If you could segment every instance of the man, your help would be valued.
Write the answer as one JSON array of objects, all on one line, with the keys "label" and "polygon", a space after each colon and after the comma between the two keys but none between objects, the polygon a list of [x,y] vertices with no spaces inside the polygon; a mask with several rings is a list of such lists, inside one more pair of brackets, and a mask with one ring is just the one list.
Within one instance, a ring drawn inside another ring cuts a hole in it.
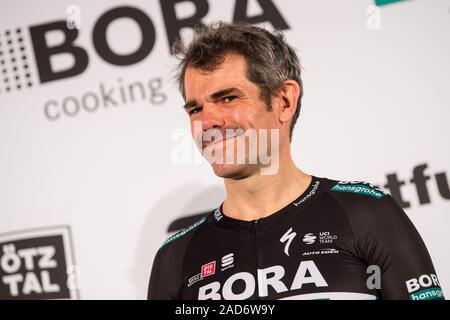
[{"label": "man", "polygon": [[171,237],[162,245],[155,258],[151,274],[148,295],[149,299],[424,299],[444,298],[426,246],[407,216],[391,197],[370,184],[362,182],[341,182],[309,175],[298,169],[291,158],[290,145],[293,128],[299,115],[303,91],[298,58],[281,34],[275,34],[254,26],[219,23],[195,30],[194,40],[186,47],[176,44],[174,53],[181,54],[179,81],[181,92],[186,102],[184,108],[190,119],[194,139],[216,174],[224,179],[227,197],[218,208],[196,223]]}]

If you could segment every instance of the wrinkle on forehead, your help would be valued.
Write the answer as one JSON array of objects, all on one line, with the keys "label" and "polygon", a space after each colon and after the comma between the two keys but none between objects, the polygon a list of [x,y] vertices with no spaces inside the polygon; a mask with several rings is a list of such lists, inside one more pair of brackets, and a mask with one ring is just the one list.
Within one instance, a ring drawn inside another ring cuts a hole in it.
[{"label": "wrinkle on forehead", "polygon": [[[243,56],[235,54],[230,54],[225,57],[224,61],[213,70],[205,70],[198,68],[188,67],[185,74],[185,80],[184,85],[185,91],[184,95],[185,100],[196,100],[196,95],[207,96],[217,91],[230,87],[242,88],[243,85],[252,83],[247,78],[247,62]],[[194,96],[188,96],[188,92]]]}]

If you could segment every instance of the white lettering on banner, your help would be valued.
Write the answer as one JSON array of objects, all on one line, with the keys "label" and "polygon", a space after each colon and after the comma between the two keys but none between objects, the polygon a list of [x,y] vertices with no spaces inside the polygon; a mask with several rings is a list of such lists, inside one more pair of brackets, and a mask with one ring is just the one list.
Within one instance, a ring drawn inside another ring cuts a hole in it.
[{"label": "white lettering on banner", "polygon": [[30,248],[26,249],[23,249],[18,251],[18,256],[19,256],[24,259],[25,264],[25,268],[28,270],[33,270],[34,268],[34,264],[33,259],[37,254],[37,249],[35,248]]},{"label": "white lettering on banner", "polygon": [[[21,294],[28,295],[32,293],[51,293],[60,291],[60,286],[55,283],[51,283],[50,274],[49,272],[44,270],[40,272],[40,277],[41,281],[39,281],[38,272],[26,272],[25,277],[21,274],[17,274],[7,275],[2,277],[2,282],[6,285],[8,285],[11,296],[18,296],[20,292]],[[19,290],[19,284],[23,282],[23,286],[21,292]]]},{"label": "white lettering on banner", "polygon": [[4,245],[3,247],[3,251],[4,253],[0,260],[0,264],[2,269],[3,270],[7,273],[13,273],[18,272],[21,266],[21,261],[20,257],[17,253],[16,255],[16,250],[15,246],[11,244],[12,245]]},{"label": "white lettering on banner", "polygon": [[55,248],[52,246],[45,246],[37,248],[37,253],[42,256],[39,260],[38,264],[39,268],[45,269],[46,268],[56,268],[57,266],[57,261],[53,258],[55,254]]},{"label": "white lettering on banner", "polygon": [[[219,301],[222,297],[226,300],[238,300],[250,298],[255,292],[255,280],[253,275],[248,272],[240,272],[229,277],[224,283],[222,291],[222,296],[219,292],[221,285],[218,281],[213,282],[199,288],[198,299],[203,300],[210,299]],[[282,279],[285,273],[284,266],[277,265],[263,269],[258,269],[257,272],[259,296],[262,297],[268,296],[268,285],[272,286],[277,293],[289,291]],[[301,289],[304,284],[312,283],[317,287],[327,287],[328,285],[312,259],[307,261],[301,261],[293,281],[291,285],[290,290]],[[232,285],[238,280],[243,280],[245,284],[244,291],[240,293],[236,293],[232,291]],[[274,273],[274,277],[267,278],[268,273]]]},{"label": "white lettering on banner", "polygon": [[19,283],[23,281],[23,277],[22,274],[12,274],[14,275],[9,275],[1,277],[4,284],[9,286],[9,288],[11,296],[18,296],[19,292],[18,282]]},{"label": "white lettering on banner", "polygon": [[42,293],[42,288],[37,278],[36,274],[32,272],[28,272],[25,277],[22,292],[23,290],[23,294],[28,295],[34,292],[37,293]]},{"label": "white lettering on banner", "polygon": [[[35,269],[37,266],[42,269],[57,268],[57,262],[54,258],[55,250],[54,246],[47,246],[27,248],[21,249],[16,252],[16,248],[14,244],[6,244],[2,246],[3,252],[0,261],[0,265],[3,271],[8,274],[2,277],[2,282],[9,287],[10,296],[17,296],[21,293],[27,295],[34,293],[51,293],[60,291],[60,285],[51,282],[50,274],[48,270],[43,270],[39,272]],[[22,265],[29,271],[24,274],[19,273]],[[34,257],[40,257],[36,266],[34,262]],[[20,293],[19,283],[23,285]]]}]

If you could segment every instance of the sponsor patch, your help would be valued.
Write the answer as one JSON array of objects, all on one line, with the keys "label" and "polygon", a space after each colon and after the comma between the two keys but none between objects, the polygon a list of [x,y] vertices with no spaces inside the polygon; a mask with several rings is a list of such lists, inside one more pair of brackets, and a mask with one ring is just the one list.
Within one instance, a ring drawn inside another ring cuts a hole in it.
[{"label": "sponsor patch", "polygon": [[370,184],[365,182],[339,182],[333,186],[330,190],[336,192],[346,192],[360,194],[373,197],[379,199],[383,198],[386,194],[381,190]]},{"label": "sponsor patch", "polygon": [[215,274],[215,267],[216,263],[217,262],[213,261],[206,264],[201,267],[201,275],[203,278]]},{"label": "sponsor patch", "polygon": [[410,297],[411,300],[428,300],[439,299],[443,298],[443,293],[441,289],[436,287],[424,290],[411,294]]}]

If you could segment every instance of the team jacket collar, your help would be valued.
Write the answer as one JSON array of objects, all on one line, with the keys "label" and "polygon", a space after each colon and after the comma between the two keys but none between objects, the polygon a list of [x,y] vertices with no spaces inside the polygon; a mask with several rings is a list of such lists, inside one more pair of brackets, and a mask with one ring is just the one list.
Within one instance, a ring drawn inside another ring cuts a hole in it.
[{"label": "team jacket collar", "polygon": [[221,228],[230,229],[251,229],[256,227],[254,226],[265,227],[270,226],[279,222],[282,220],[287,218],[293,214],[298,214],[307,206],[314,202],[325,191],[328,184],[328,179],[312,176],[312,180],[307,189],[294,200],[286,206],[266,217],[257,220],[247,221],[235,219],[227,216],[222,212],[223,203],[209,215],[209,219],[211,223]]}]

